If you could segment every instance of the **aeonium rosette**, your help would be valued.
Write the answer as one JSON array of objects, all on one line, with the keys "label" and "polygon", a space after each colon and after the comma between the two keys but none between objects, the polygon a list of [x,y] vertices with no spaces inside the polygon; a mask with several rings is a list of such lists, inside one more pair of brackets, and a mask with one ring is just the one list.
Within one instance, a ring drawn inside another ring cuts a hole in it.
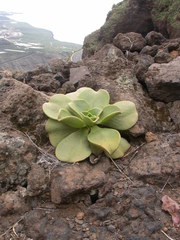
[{"label": "aeonium rosette", "polygon": [[126,130],[130,128],[137,122],[138,116],[134,102],[128,101],[120,101],[113,104],[109,104],[110,98],[109,93],[105,90],[101,89],[97,92],[90,88],[84,87],[79,89],[75,92],[64,95],[65,94],[56,94],[51,97],[48,103],[43,103],[43,111],[49,118],[46,124],[46,130],[48,133],[51,144],[56,148],[56,156],[59,160],[72,163],[84,160],[92,154],[97,156],[103,152],[109,157],[116,159],[122,157],[129,148],[130,146],[126,139],[122,138],[119,131],[122,130]]}]

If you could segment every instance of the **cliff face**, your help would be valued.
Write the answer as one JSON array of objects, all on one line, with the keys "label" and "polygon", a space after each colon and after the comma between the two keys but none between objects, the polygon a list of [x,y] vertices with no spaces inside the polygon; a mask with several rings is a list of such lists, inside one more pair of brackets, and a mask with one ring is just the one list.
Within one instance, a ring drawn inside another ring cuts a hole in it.
[{"label": "cliff face", "polygon": [[180,1],[178,0],[154,0],[154,6],[152,10],[152,19],[154,26],[155,30],[157,30],[167,37],[172,38],[180,37]]},{"label": "cliff face", "polygon": [[167,37],[172,38],[180,36],[180,0],[125,0],[118,4],[113,6],[111,11],[108,13],[106,21],[104,25],[97,31],[92,33],[84,39],[84,44],[83,48],[84,50],[83,57],[92,55],[106,43],[111,43],[113,39],[118,33],[123,33],[132,32],[141,33],[144,37],[149,31],[155,30],[160,32]]}]

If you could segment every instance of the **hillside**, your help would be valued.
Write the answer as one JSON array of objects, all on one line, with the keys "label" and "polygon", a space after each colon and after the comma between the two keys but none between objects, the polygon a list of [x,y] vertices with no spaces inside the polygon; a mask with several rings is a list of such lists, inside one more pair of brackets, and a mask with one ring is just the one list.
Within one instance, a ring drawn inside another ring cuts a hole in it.
[{"label": "hillside", "polygon": [[10,19],[11,15],[5,12],[0,12],[0,68],[3,69],[8,68],[14,70],[19,70],[23,71],[32,69],[38,64],[43,64],[47,63],[50,59],[55,58],[67,59],[73,51],[80,49],[82,45],[72,43],[62,42],[54,39],[52,32],[47,30],[34,27],[27,23],[23,22],[18,22]]},{"label": "hillside", "polygon": [[112,42],[114,37],[119,33],[136,32],[141,34],[144,36],[149,32],[153,30],[157,31],[163,34],[165,37],[170,38],[180,37],[180,0],[125,0],[113,6],[112,9],[108,14],[105,22],[103,26],[98,30],[90,34],[85,38],[83,46],[84,51],[82,56],[89,56],[93,54],[103,46],[104,44]]}]

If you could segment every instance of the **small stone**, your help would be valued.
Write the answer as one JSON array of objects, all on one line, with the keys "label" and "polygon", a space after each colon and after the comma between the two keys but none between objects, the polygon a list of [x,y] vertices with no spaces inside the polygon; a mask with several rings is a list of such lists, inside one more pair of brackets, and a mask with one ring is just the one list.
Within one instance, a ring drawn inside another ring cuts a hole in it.
[{"label": "small stone", "polygon": [[164,227],[163,230],[164,232],[168,232],[168,228],[166,227]]},{"label": "small stone", "polygon": [[78,220],[80,219],[75,218],[75,222],[81,225],[85,222],[82,220]]},{"label": "small stone", "polygon": [[97,240],[97,238],[96,233],[94,233],[90,236],[90,240]]},{"label": "small stone", "polygon": [[136,208],[131,208],[128,213],[129,213],[129,217],[132,219],[134,219],[138,218],[140,214],[139,215],[139,210]]},{"label": "small stone", "polygon": [[153,133],[151,132],[147,132],[145,135],[145,139],[147,143],[149,143],[153,141],[156,141],[157,140],[157,136]]},{"label": "small stone", "polygon": [[76,217],[78,220],[82,220],[84,217],[84,212],[78,212],[76,216]]},{"label": "small stone", "polygon": [[70,230],[71,229],[75,228],[74,227],[74,223],[69,223]]},{"label": "small stone", "polygon": [[116,230],[116,227],[113,225],[108,225],[107,227],[108,231],[112,232],[113,234]]},{"label": "small stone", "polygon": [[140,126],[137,124],[130,129],[129,130],[130,134],[134,137],[138,137],[142,135],[144,135],[145,131],[144,127]]}]

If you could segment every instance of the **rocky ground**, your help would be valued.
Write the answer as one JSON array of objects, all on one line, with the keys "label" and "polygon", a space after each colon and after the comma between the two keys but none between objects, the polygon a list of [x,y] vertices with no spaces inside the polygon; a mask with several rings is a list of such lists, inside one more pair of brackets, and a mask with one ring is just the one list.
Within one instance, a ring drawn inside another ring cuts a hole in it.
[{"label": "rocky ground", "polygon": [[[48,67],[41,66],[32,71],[24,73],[7,71],[1,72],[0,87],[1,116],[0,123],[0,239],[5,240],[16,239],[29,240],[53,240],[60,239],[67,240],[162,240],[171,239],[178,240],[180,235],[180,227],[174,225],[170,214],[162,209],[162,197],[167,195],[180,205],[180,113],[180,38],[168,40],[159,33],[151,32],[144,37],[139,34],[131,32],[126,34],[118,34],[114,39],[112,44],[107,44],[93,56],[77,63],[66,63],[61,60],[55,60],[50,62]],[[112,102],[120,100],[132,100],[136,105],[139,116],[137,124],[127,132],[123,133],[132,145],[127,155],[114,162],[103,156],[97,164],[92,164],[89,160],[76,164],[67,164],[59,162],[54,155],[54,150],[50,144],[44,128],[46,118],[42,111],[42,105],[53,94],[58,92],[65,93],[71,92],[82,86],[87,86],[97,90],[101,88],[108,90]],[[177,212],[176,221],[179,213]]]}]

